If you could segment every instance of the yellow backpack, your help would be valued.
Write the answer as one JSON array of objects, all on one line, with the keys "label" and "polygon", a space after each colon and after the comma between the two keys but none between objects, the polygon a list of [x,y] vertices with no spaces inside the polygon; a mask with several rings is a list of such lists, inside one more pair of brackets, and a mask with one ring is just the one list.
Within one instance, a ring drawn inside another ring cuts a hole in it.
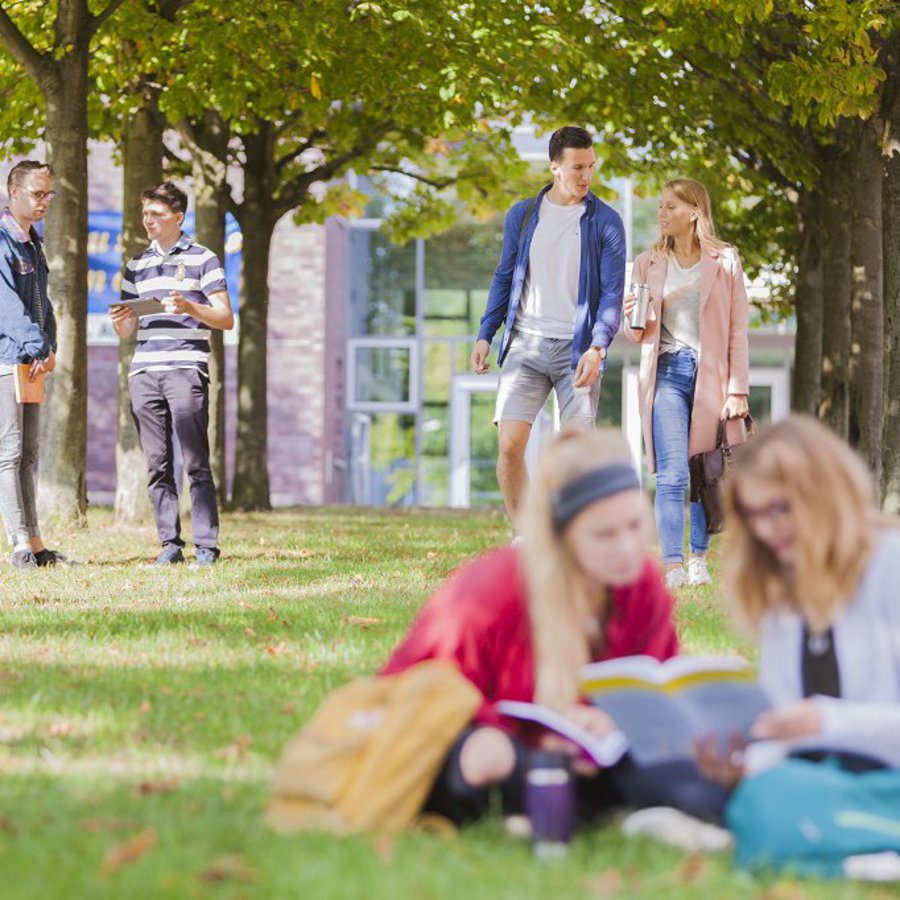
[{"label": "yellow backpack", "polygon": [[287,744],[275,774],[271,798],[266,814],[266,823],[280,832],[314,829],[346,834],[368,830],[396,834],[412,823],[423,805],[447,753],[482,701],[481,695],[450,660],[425,661],[399,674],[355,680],[327,696],[310,722]]}]

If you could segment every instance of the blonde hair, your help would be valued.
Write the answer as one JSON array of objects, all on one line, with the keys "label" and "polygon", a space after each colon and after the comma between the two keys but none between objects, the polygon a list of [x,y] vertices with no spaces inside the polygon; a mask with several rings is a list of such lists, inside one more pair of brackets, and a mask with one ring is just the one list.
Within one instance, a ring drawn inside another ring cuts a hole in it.
[{"label": "blonde hair", "polygon": [[[717,236],[713,219],[711,201],[707,190],[703,184],[693,179],[680,177],[668,181],[661,190],[670,190],[683,202],[693,207],[697,216],[694,225],[693,239],[703,250],[722,250],[730,246]],[[653,249],[661,253],[669,253],[674,247],[674,238],[661,234]]]},{"label": "blonde hair", "polygon": [[579,695],[579,668],[590,660],[590,648],[586,628],[589,617],[596,611],[586,590],[581,572],[562,535],[558,533],[553,524],[552,498],[556,491],[592,469],[618,462],[632,462],[628,446],[620,432],[610,429],[598,429],[586,433],[565,431],[552,441],[542,453],[521,513],[520,526],[524,542],[523,565],[528,591],[528,604],[535,663],[535,701],[562,712],[577,702]]},{"label": "blonde hair", "polygon": [[[881,519],[875,507],[872,480],[862,460],[832,432],[810,416],[795,415],[772,425],[745,446],[724,491],[729,525],[725,553],[725,580],[728,594],[736,605],[738,616],[754,631],[766,613],[785,607],[796,609],[814,630],[823,631],[831,626],[841,609],[852,600],[872,551],[875,527]],[[786,568],[754,534],[740,504],[740,495],[747,499],[746,484],[752,480],[778,485],[789,505],[794,527],[794,561]]]}]

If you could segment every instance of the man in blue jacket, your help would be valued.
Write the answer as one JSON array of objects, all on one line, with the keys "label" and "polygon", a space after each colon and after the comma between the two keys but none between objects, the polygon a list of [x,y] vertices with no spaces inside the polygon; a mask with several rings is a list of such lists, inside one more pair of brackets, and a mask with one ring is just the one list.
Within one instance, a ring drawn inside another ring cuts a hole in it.
[{"label": "man in blue jacket", "polygon": [[555,390],[562,424],[588,429],[594,427],[599,399],[600,375],[609,346],[619,328],[626,260],[626,238],[621,217],[589,190],[596,162],[590,132],[569,125],[554,132],[549,143],[550,170],[554,181],[535,197],[516,203],[505,219],[502,250],[470,362],[475,373],[486,374],[491,342],[501,323],[506,323],[497,355],[501,373],[494,419],[499,428],[498,478],[508,513],[515,524],[519,501],[526,485],[525,450],[531,429],[551,390]]},{"label": "man in blue jacket", "polygon": [[18,403],[15,384],[18,365],[29,365],[29,377],[54,370],[56,357],[56,322],[48,294],[48,268],[40,237],[33,225],[42,220],[55,195],[51,167],[39,161],[26,160],[13,167],[8,176],[9,205],[0,214],[0,514],[13,548],[12,565],[21,569],[52,565],[65,560],[64,555],[43,546],[38,524],[33,470],[38,458],[39,403]]}]

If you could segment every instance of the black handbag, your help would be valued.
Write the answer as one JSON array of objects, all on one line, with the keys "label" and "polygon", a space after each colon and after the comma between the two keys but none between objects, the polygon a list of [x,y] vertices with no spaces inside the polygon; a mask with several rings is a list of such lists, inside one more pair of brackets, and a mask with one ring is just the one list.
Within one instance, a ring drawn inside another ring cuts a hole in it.
[{"label": "black handbag", "polygon": [[[708,534],[719,534],[724,528],[725,520],[722,484],[734,463],[734,453],[741,445],[730,445],[727,435],[727,419],[722,419],[719,423],[715,448],[692,456],[689,461],[691,490],[690,497],[692,502],[701,502],[704,511]],[[748,438],[753,434],[755,423],[749,412],[745,420]]]}]

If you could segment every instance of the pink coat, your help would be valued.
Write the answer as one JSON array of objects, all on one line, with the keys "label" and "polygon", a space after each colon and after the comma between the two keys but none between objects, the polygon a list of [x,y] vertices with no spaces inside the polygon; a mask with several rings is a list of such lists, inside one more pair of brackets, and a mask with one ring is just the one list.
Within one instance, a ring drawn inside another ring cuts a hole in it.
[{"label": "pink coat", "polygon": [[[749,390],[748,301],[740,258],[734,248],[704,251],[701,256],[700,304],[700,344],[699,363],[689,436],[689,456],[714,448],[720,416],[729,394],[747,394]],[[631,279],[632,283],[649,283],[651,299],[646,328],[642,331],[631,329],[623,317],[623,331],[629,340],[642,345],[639,381],[641,418],[649,472],[656,471],[652,435],[652,411],[654,399],[663,293],[667,268],[667,255],[649,249],[634,260]],[[743,441],[743,428],[740,422],[729,423],[729,439],[733,442]]]}]

